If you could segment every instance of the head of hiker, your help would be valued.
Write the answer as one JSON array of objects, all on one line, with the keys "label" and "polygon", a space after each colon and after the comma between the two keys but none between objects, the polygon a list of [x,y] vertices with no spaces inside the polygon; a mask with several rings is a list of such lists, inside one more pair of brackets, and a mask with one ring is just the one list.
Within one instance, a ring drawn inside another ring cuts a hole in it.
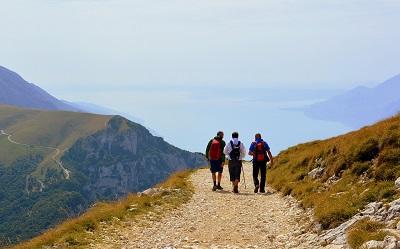
[{"label": "head of hiker", "polygon": [[[224,131],[218,131],[216,136],[212,139],[211,139],[207,145],[206,150],[206,155],[209,160],[210,166],[210,170],[212,174],[213,183],[213,187],[212,190],[214,191],[223,189],[220,184],[221,182],[223,169],[223,165],[225,161],[225,156],[223,152],[225,146],[225,142],[223,139],[224,135]],[[217,174],[218,172],[218,176],[217,178]]]},{"label": "head of hiker", "polygon": [[218,138],[222,140],[224,136],[224,132],[222,131],[218,131],[217,135],[217,139]]},{"label": "head of hiker", "polygon": [[239,133],[237,132],[233,132],[232,135],[232,141],[235,143],[233,144],[238,144],[239,138]]}]

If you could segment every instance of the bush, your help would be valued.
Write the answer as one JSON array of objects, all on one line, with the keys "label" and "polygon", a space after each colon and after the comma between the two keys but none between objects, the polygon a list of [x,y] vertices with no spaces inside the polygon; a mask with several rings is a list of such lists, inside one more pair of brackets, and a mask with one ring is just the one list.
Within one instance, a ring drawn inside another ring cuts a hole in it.
[{"label": "bush", "polygon": [[362,161],[360,162],[370,161],[376,157],[379,153],[379,144],[378,140],[374,138],[370,138],[365,142],[360,145],[355,151],[355,161]]},{"label": "bush", "polygon": [[400,148],[392,148],[394,149],[390,149],[386,150],[379,155],[378,160],[378,164],[384,164],[384,163],[388,164],[392,166],[400,166]]},{"label": "bush", "polygon": [[396,180],[397,173],[397,169],[387,164],[382,164],[384,165],[380,165],[374,169],[374,171],[373,175],[376,180],[381,181],[392,181]]},{"label": "bush", "polygon": [[363,219],[354,224],[350,229],[347,234],[347,240],[352,249],[356,249],[360,248],[362,244],[363,244],[368,241],[372,240],[383,241],[385,237],[388,233],[384,231],[379,230],[385,227],[384,226],[383,224],[369,219]]},{"label": "bush", "polygon": [[371,166],[371,163],[369,162],[355,162],[352,166],[351,173],[354,175],[359,176],[363,174],[364,172],[368,171]]}]

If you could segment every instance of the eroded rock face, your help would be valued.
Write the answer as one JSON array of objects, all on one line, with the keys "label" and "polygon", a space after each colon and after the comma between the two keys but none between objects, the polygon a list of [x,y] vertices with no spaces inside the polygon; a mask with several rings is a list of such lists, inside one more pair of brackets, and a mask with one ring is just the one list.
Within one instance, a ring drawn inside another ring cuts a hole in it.
[{"label": "eroded rock face", "polygon": [[74,169],[72,174],[76,173],[76,177],[84,180],[83,187],[85,195],[91,200],[104,199],[114,199],[131,192],[141,191],[163,180],[173,172],[189,168],[193,168],[206,165],[206,161],[201,155],[181,150],[167,143],[161,138],[152,136],[145,128],[137,124],[131,122],[121,117],[114,117],[109,123],[106,129],[84,139],[79,140],[64,156],[63,161]]},{"label": "eroded rock face", "polygon": [[396,189],[399,190],[400,188],[400,177],[396,179],[395,184]]},{"label": "eroded rock face", "polygon": [[[362,219],[367,218],[384,223],[388,227],[392,227],[400,216],[400,199],[392,201],[391,203],[385,205],[381,202],[373,202],[366,205],[364,209],[349,220],[345,222],[336,228],[325,231],[320,237],[321,243],[326,244],[331,244],[341,246],[344,248],[348,248],[346,238],[346,234],[353,224]],[[400,244],[395,237],[387,238],[383,241],[371,241],[364,244],[362,248],[376,248],[375,246],[379,246],[377,248],[400,248]],[[393,246],[398,244],[399,247],[391,247]],[[393,243],[393,239],[397,243]]]},{"label": "eroded rock face", "polygon": [[366,249],[396,249],[400,248],[400,242],[393,236],[386,236],[384,240],[385,241],[380,241],[372,240],[365,243],[361,246],[361,248]]},{"label": "eroded rock face", "polygon": [[308,177],[309,176],[313,179],[317,179],[321,177],[322,176],[324,172],[324,168],[323,167],[319,167],[317,168],[316,168],[312,170],[308,173]]}]

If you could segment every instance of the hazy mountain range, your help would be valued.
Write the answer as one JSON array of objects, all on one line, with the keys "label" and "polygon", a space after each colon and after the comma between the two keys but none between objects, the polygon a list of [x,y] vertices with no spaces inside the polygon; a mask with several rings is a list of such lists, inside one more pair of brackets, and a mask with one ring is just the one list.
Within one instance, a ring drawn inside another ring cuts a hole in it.
[{"label": "hazy mountain range", "polygon": [[32,83],[28,82],[15,72],[12,71],[4,67],[0,66],[0,104],[10,105],[32,109],[49,110],[59,110],[80,112],[84,112],[103,115],[118,115],[123,116],[134,122],[142,124],[145,122],[141,119],[127,113],[123,113],[113,109],[86,102],[72,102],[59,99],[51,95],[41,88]]},{"label": "hazy mountain range", "polygon": [[23,107],[46,110],[55,110],[78,111],[82,111],[75,107],[69,105],[52,96],[42,89],[34,84],[30,83],[25,80],[18,74],[1,66],[0,67],[0,104],[5,104]]},{"label": "hazy mountain range", "polygon": [[305,110],[305,114],[310,117],[323,120],[340,122],[352,127],[356,128],[367,125],[396,114],[400,111],[400,74],[399,74],[372,88],[361,86],[355,88],[345,93],[329,99],[325,101],[314,104]]}]

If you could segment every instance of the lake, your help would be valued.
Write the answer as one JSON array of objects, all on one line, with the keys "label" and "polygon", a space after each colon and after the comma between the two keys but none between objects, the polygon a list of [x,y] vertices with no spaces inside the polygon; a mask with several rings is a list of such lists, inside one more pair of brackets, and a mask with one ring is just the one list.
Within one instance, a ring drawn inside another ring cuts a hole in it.
[{"label": "lake", "polygon": [[301,110],[302,107],[337,94],[341,90],[323,89],[318,90],[300,89],[269,89],[202,87],[193,88],[177,87],[140,87],[133,91],[120,89],[87,93],[83,92],[78,96],[74,93],[72,97],[106,106],[128,113],[145,120],[144,124],[154,130],[167,141],[186,150],[203,152],[209,139],[215,135],[218,130],[223,130],[228,141],[232,131],[239,131],[241,141],[248,147],[253,140],[255,132],[260,132],[271,147],[272,152],[276,154],[280,151],[294,145],[312,140],[327,138],[348,132],[350,128],[338,123],[315,120],[306,117]]}]

